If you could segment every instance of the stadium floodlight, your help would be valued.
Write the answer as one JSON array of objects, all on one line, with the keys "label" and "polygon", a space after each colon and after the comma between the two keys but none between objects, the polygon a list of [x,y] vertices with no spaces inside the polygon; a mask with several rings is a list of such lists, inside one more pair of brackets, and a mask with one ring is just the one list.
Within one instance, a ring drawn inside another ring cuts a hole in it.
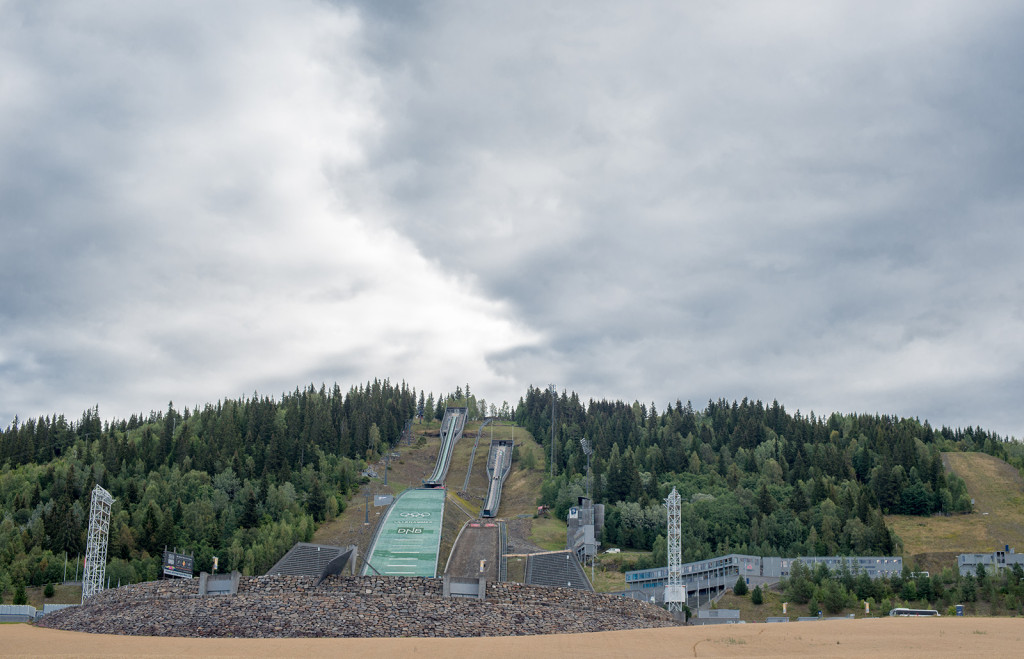
[{"label": "stadium floodlight", "polygon": [[87,547],[83,575],[82,598],[82,605],[90,597],[104,590],[105,567],[109,534],[110,512],[114,499],[108,491],[96,484],[91,496],[90,517],[87,538]]},{"label": "stadium floodlight", "polygon": [[587,438],[583,437],[580,441],[581,447],[587,459],[586,491],[586,495],[588,499],[591,497],[590,481],[591,477],[590,470],[590,459],[593,452],[593,448]]},{"label": "stadium floodlight", "polygon": [[[582,437],[580,441],[581,447],[587,459],[586,490],[586,495],[589,500],[591,497],[591,478],[590,459],[593,452],[592,446],[586,437]],[[596,543],[591,556],[591,584],[594,580],[594,565],[596,558]],[[591,523],[595,520],[591,516]]]},{"label": "stadium floodlight", "polygon": [[675,487],[665,501],[667,512],[668,538],[667,543],[668,565],[668,579],[665,590],[665,602],[669,612],[681,612],[686,600],[686,595],[682,578],[681,549],[681,498]]},{"label": "stadium floodlight", "polygon": [[550,463],[551,477],[553,478],[555,474],[555,413],[556,391],[556,385],[553,383],[549,385],[551,400],[551,456]]}]

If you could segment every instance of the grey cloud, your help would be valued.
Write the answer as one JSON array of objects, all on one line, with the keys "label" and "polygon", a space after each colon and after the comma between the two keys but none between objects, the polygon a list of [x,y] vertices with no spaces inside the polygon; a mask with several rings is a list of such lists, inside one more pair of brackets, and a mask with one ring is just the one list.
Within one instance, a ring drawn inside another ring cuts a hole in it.
[{"label": "grey cloud", "polygon": [[65,400],[75,406],[110,400],[116,410],[290,389],[305,382],[399,378],[436,391],[467,381],[488,400],[517,399],[529,384],[557,383],[584,396],[665,402],[726,397],[777,398],[790,408],[897,413],[1020,435],[1024,420],[1010,402],[1021,389],[1024,274],[1020,265],[1023,91],[1016,74],[1024,12],[1012,4],[730,3],[703,6],[665,3],[284,3],[268,0],[245,5],[198,3],[189,10],[100,3],[4,6],[0,18],[0,183],[5,243],[0,249],[0,416]]},{"label": "grey cloud", "polygon": [[[624,12],[613,6],[562,5],[539,21],[534,13],[446,4],[428,20],[388,24],[389,56],[380,70],[385,89],[394,94],[388,131],[372,153],[368,206],[379,205],[429,253],[453,246],[459,255],[448,267],[472,273],[486,290],[513,303],[526,321],[549,336],[548,345],[490,355],[497,367],[534,382],[556,377],[585,395],[675,399],[681,389],[705,395],[779,397],[785,404],[914,414],[949,423],[983,423],[960,412],[966,394],[992,419],[1007,417],[965,386],[979,378],[992,384],[1019,377],[1022,351],[1008,344],[972,345],[971,319],[1014,303],[1023,276],[1013,253],[1024,237],[1019,223],[1021,142],[1015,123],[1024,97],[1012,69],[1022,48],[1014,36],[1024,15],[1009,4],[973,8],[946,2],[922,15],[912,8],[842,4],[808,10],[791,2],[757,7],[727,4],[706,10],[656,4]],[[943,385],[928,381],[926,365],[907,357],[908,347],[929,339],[937,361],[962,351]],[[891,363],[922,374],[893,373],[890,384],[867,376]],[[874,381],[874,391],[859,391],[851,381]],[[1020,313],[999,318],[1021,330]],[[1019,435],[1022,419],[999,428]]]}]

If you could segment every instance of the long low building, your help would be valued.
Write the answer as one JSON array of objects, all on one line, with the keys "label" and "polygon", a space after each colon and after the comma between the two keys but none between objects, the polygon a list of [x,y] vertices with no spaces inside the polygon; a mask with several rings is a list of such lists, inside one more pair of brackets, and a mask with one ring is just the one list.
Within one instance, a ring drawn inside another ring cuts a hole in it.
[{"label": "long low building", "polygon": [[[733,586],[741,575],[749,586],[773,584],[790,575],[794,562],[799,561],[812,569],[819,564],[824,564],[833,572],[839,571],[844,563],[852,570],[865,572],[873,579],[901,574],[903,568],[902,557],[819,556],[788,558],[730,554],[724,556],[683,564],[681,569],[688,602],[704,602]],[[658,602],[662,601],[664,587],[668,579],[668,566],[643,570],[628,571],[625,578],[627,591],[645,591],[644,600],[653,597]]]},{"label": "long low building", "polygon": [[865,572],[873,579],[892,576],[902,573],[903,565],[901,557],[862,557],[858,556],[848,557],[830,556],[828,557],[800,557],[796,559],[771,559],[775,560],[781,560],[781,576],[788,576],[794,560],[798,560],[813,569],[817,564],[825,564],[833,573],[841,570],[844,562],[849,570],[855,570]]},{"label": "long low building", "polygon": [[1004,549],[986,553],[966,553],[958,555],[958,568],[961,576],[971,575],[976,577],[978,565],[984,565],[987,572],[993,573],[1003,569],[1011,569],[1014,564],[1021,565],[1024,569],[1024,554],[1016,554],[1015,550],[1006,544]]}]

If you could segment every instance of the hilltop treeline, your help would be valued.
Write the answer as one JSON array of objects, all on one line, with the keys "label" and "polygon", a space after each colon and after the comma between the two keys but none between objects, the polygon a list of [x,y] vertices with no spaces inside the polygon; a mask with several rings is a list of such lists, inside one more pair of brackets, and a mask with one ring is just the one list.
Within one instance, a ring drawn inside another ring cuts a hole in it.
[{"label": "hilltop treeline", "polygon": [[[468,386],[436,398],[402,384],[376,380],[342,392],[340,386],[298,389],[277,399],[257,395],[179,411],[170,403],[164,411],[104,422],[94,407],[75,422],[60,416],[15,421],[0,434],[0,598],[16,583],[36,585],[62,580],[65,554],[72,559],[84,553],[90,491],[97,483],[114,494],[107,573],[113,583],[157,578],[162,549],[177,547],[195,553],[197,570],[210,570],[217,555],[220,569],[262,574],[296,541],[309,540],[317,524],[342,511],[365,465],[398,439],[405,421],[416,416],[440,418],[446,403],[468,406],[472,413],[513,417],[541,441],[550,457],[551,399],[548,391],[530,387],[514,409],[478,401]],[[637,403],[590,401],[585,406],[575,393],[562,393],[556,400],[553,474],[544,484],[539,498],[562,517],[585,488],[586,459],[578,441],[586,435],[595,449],[592,459],[594,498],[607,504],[606,543],[655,550],[652,561],[665,564],[663,500],[674,486],[682,495],[684,561],[732,551],[771,555],[891,553],[899,550],[882,514],[962,513],[971,507],[963,482],[943,470],[939,451],[982,450],[1024,467],[1020,446],[978,429],[936,430],[918,420],[866,415],[805,416],[789,413],[778,403],[716,401],[699,411],[678,402],[662,411]]]},{"label": "hilltop treeline", "polygon": [[[561,515],[584,491],[585,456],[578,441],[585,436],[594,448],[592,490],[596,502],[607,504],[605,542],[656,551],[655,563],[664,549],[664,500],[674,486],[682,496],[682,544],[685,562],[734,551],[766,555],[890,554],[897,550],[897,540],[884,524],[883,514],[956,514],[972,510],[963,480],[944,471],[940,451],[984,451],[1024,466],[1013,445],[981,429],[937,430],[919,420],[873,415],[833,415],[826,417],[788,413],[780,403],[710,401],[702,411],[678,402],[659,413],[653,405],[592,400],[584,406],[576,394],[563,392],[555,401],[554,476],[543,486],[542,501]],[[530,387],[517,408],[516,420],[542,442],[551,460],[551,391]]]},{"label": "hilltop treeline", "polygon": [[116,498],[111,515],[108,575],[115,584],[157,578],[163,549],[179,547],[195,553],[197,570],[211,570],[213,556],[219,556],[219,568],[253,574],[264,572],[296,541],[309,540],[317,524],[342,510],[364,464],[398,439],[405,421],[416,413],[416,392],[404,383],[394,386],[385,379],[342,392],[338,386],[298,389],[278,400],[260,396],[208,405],[202,409],[177,411],[171,403],[164,412],[103,423],[95,407],[73,423],[60,416],[13,423],[0,434],[0,596],[15,583],[39,585],[63,579],[65,551],[72,561],[85,550],[90,491],[98,483]]}]

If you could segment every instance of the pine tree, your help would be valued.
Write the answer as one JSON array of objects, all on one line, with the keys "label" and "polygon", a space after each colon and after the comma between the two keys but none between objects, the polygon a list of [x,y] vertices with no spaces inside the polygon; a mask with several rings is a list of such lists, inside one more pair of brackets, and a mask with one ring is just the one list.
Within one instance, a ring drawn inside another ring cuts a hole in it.
[{"label": "pine tree", "polygon": [[434,419],[435,411],[434,409],[435,405],[435,401],[432,391],[426,399],[423,411],[422,418],[428,421],[428,422]]},{"label": "pine tree", "polygon": [[798,514],[808,510],[809,504],[803,490],[802,484],[798,482],[793,485],[793,493],[790,497],[789,502],[789,507],[793,512]]},{"label": "pine tree", "polygon": [[777,502],[768,489],[766,483],[762,481],[757,497],[757,505],[760,512],[764,515],[770,515],[775,509],[777,505]]},{"label": "pine tree", "polygon": [[325,517],[327,509],[327,502],[325,493],[319,479],[314,476],[307,503],[307,509],[310,515],[318,522],[323,521]]}]

